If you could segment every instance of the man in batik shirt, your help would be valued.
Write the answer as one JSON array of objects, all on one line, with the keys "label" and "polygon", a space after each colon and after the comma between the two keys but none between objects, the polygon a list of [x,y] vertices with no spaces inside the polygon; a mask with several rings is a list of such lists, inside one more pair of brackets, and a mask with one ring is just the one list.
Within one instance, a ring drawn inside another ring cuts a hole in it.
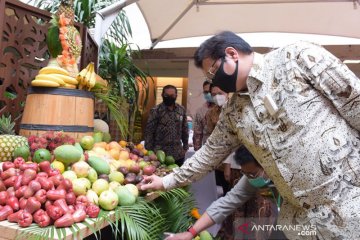
[{"label": "man in batik shirt", "polygon": [[176,162],[180,166],[183,164],[186,151],[188,150],[188,143],[189,133],[186,115],[186,110],[180,105],[175,102],[177,97],[177,88],[171,85],[168,85],[164,87],[162,92],[163,102],[151,109],[147,123],[145,134],[145,148],[152,151],[163,150],[167,155],[173,156]]},{"label": "man in batik shirt", "polygon": [[[237,146],[243,144],[254,156],[260,164],[283,198],[278,224],[282,226],[290,225],[316,226],[316,236],[303,236],[301,232],[287,228],[283,229],[289,239],[317,238],[322,239],[360,239],[359,223],[360,215],[360,144],[359,136],[360,124],[360,80],[337,58],[320,46],[305,42],[301,42],[277,49],[264,55],[254,53],[248,43],[233,33],[223,32],[204,42],[195,54],[195,64],[218,86],[225,92],[236,92],[224,107],[218,124],[205,145],[180,168],[174,169],[173,173],[163,178],[152,176],[145,179],[146,184],[142,189],[170,189],[188,184],[199,179],[216,166]],[[251,195],[246,187],[247,177],[243,177],[233,192],[233,202],[240,198],[247,198]],[[217,222],[230,212],[219,209],[210,216],[212,221]],[[204,225],[194,230],[201,231]]]}]

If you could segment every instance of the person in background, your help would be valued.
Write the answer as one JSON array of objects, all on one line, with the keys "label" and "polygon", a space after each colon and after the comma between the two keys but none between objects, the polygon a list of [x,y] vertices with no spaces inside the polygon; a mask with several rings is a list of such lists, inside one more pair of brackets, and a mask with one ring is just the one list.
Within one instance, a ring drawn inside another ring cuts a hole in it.
[{"label": "person in background", "polygon": [[175,86],[168,85],[163,88],[162,94],[163,102],[151,109],[147,123],[145,133],[145,148],[153,151],[162,150],[168,155],[173,156],[176,162],[180,167],[183,164],[186,151],[188,150],[188,143],[189,133],[186,112],[185,108],[175,102],[177,97],[177,90]]},{"label": "person in background", "polygon": [[196,111],[195,117],[193,123],[193,142],[194,150],[196,151],[200,149],[201,147],[206,141],[208,137],[211,133],[212,132],[208,130],[206,123],[205,116],[208,110],[214,107],[215,106],[210,92],[210,82],[204,80],[203,85],[203,95],[206,102]]},{"label": "person in background", "polygon": [[[270,227],[267,231],[251,231],[252,225],[248,226],[246,234],[238,228],[248,222],[258,225],[275,225],[281,201],[281,197],[262,167],[245,147],[241,146],[232,155],[235,162],[239,165],[244,176],[228,194],[212,203],[201,217],[195,223],[192,227],[198,233],[208,228],[217,223],[218,224],[225,220],[225,218],[247,203],[247,206],[252,208],[247,210],[251,215],[244,216],[234,221],[236,230],[233,236],[228,236],[221,238],[226,240],[237,239],[255,239],[260,240],[269,239],[287,239],[281,232],[273,232]],[[190,240],[195,237],[191,231],[182,232],[166,238],[166,240]],[[256,202],[261,201],[261,209],[256,206],[260,203]],[[241,191],[244,188],[248,190],[245,192]],[[257,201],[248,201],[255,198]]]},{"label": "person in background", "polygon": [[[143,178],[146,184],[141,185],[142,190],[168,190],[189,184],[201,178],[217,166],[238,146],[243,144],[256,158],[276,187],[283,199],[277,224],[283,226],[295,223],[300,227],[313,229],[317,233],[305,236],[312,239],[360,239],[360,234],[358,230],[360,215],[360,141],[359,137],[360,125],[360,80],[343,62],[319,45],[306,42],[300,42],[282,47],[265,54],[256,53],[247,42],[233,32],[224,31],[206,40],[195,53],[195,65],[203,71],[213,83],[224,91],[235,92],[223,109],[218,123],[205,145],[190,158],[186,162],[182,167],[173,169],[173,173],[162,178],[154,175]],[[304,232],[283,228],[287,239],[304,239]],[[252,192],[243,184],[237,185],[243,197]]]}]

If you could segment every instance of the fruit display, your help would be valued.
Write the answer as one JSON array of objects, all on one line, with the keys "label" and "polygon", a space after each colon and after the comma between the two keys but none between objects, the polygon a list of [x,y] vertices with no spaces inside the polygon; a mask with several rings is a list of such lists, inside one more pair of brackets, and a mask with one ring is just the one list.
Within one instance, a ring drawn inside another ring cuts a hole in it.
[{"label": "fruit display", "polygon": [[28,227],[34,222],[40,227],[45,227],[52,224],[56,227],[68,227],[75,223],[84,221],[86,217],[96,217],[100,210],[99,206],[90,203],[84,195],[76,196],[73,190],[72,182],[62,176],[59,170],[51,168],[50,161],[43,161],[39,163],[27,162],[22,158],[18,157],[12,162],[8,161],[2,163],[2,169],[0,175],[0,221],[6,220],[17,223],[21,227]]}]

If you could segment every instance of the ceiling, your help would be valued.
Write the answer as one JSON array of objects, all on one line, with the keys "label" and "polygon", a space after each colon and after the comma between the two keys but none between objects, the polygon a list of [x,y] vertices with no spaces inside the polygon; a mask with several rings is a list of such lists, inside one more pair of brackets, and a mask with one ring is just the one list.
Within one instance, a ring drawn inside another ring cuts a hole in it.
[{"label": "ceiling", "polygon": [[[189,60],[192,59],[196,48],[168,48],[164,49],[141,50],[141,59],[137,58],[137,56],[134,56],[134,63],[144,71],[149,71],[150,75],[156,77],[188,77],[188,70]],[[329,45],[324,47],[331,52],[341,60],[349,59],[356,60],[360,60],[360,45]],[[358,76],[360,77],[360,63],[356,64],[348,64],[349,68]],[[261,53],[265,53],[272,50],[269,48],[256,48],[255,46],[254,51]]]}]

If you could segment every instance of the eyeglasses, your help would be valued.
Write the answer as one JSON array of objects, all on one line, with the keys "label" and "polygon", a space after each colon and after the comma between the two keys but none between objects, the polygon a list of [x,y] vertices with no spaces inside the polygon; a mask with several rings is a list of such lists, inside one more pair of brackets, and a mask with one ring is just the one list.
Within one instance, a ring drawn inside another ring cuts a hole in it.
[{"label": "eyeglasses", "polygon": [[249,178],[254,179],[258,177],[262,174],[263,170],[264,169],[259,169],[255,174],[251,173],[243,172],[240,168],[240,171],[241,173]]},{"label": "eyeglasses", "polygon": [[213,80],[215,76],[216,71],[215,73],[214,71],[216,70],[214,66],[215,66],[216,62],[220,59],[216,59],[208,70],[206,74],[206,77],[209,82],[212,83]]}]

